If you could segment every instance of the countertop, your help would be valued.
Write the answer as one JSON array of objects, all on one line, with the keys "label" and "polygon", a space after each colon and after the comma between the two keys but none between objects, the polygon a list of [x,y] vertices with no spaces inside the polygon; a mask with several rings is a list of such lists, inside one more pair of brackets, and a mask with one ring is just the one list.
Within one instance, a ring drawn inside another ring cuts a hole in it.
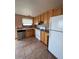
[{"label": "countertop", "polygon": [[45,29],[35,28],[38,29],[41,31],[43,31],[49,33],[49,30],[47,29],[43,30]]},{"label": "countertop", "polygon": [[17,31],[24,30],[35,29],[37,29],[41,31],[45,31],[45,32],[49,33],[49,30],[47,29],[43,30],[45,29],[41,29],[36,27],[29,28],[25,27],[23,28],[16,28]]},{"label": "countertop", "polygon": [[22,30],[24,30],[35,29],[35,27],[22,27],[20,28],[16,28],[17,31]]}]

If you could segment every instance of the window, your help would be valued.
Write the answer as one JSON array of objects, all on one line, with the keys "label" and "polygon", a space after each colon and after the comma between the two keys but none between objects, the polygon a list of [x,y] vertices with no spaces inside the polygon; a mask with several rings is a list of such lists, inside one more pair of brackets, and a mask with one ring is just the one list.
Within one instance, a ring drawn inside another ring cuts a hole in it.
[{"label": "window", "polygon": [[22,22],[23,26],[31,26],[32,24],[32,19],[22,18]]}]

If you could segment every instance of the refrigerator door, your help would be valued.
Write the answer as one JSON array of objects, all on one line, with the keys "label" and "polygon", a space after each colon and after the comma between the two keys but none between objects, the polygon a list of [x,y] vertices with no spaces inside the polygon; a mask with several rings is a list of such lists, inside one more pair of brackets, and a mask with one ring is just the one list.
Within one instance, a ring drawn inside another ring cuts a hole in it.
[{"label": "refrigerator door", "polygon": [[57,59],[63,59],[63,33],[62,32],[50,31],[49,34],[50,37],[49,38],[48,49],[53,55],[57,57]]},{"label": "refrigerator door", "polygon": [[58,16],[52,17],[50,18],[49,29],[54,30],[63,31],[63,15]]}]

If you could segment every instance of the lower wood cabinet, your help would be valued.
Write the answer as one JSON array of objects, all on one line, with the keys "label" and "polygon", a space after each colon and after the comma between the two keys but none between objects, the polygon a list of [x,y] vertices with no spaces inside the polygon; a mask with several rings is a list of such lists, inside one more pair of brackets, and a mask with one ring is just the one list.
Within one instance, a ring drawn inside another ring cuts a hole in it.
[{"label": "lower wood cabinet", "polygon": [[35,30],[33,29],[28,29],[27,31],[26,29],[25,36],[27,38],[36,36],[35,35]]},{"label": "lower wood cabinet", "polygon": [[41,40],[45,45],[49,45],[47,44],[48,40],[48,37],[47,32],[43,31],[41,31]]},{"label": "lower wood cabinet", "polygon": [[45,32],[43,31],[41,31],[41,40],[44,44],[45,36]]},{"label": "lower wood cabinet", "polygon": [[45,32],[45,38],[44,42],[47,46],[48,42],[48,34],[49,33]]}]

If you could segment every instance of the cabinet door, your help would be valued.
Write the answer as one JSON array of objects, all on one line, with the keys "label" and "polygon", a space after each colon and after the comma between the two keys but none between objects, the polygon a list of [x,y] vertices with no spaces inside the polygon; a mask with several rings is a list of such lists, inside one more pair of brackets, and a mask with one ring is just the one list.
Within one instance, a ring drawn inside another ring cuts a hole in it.
[{"label": "cabinet door", "polygon": [[49,25],[50,17],[54,16],[54,10],[52,9],[51,8],[48,12],[48,23]]},{"label": "cabinet door", "polygon": [[38,24],[38,18],[36,16],[36,24]]},{"label": "cabinet door", "polygon": [[48,34],[50,35],[49,39],[49,43],[48,50],[52,53],[59,59],[63,59],[63,33],[62,32],[58,32],[52,31]]},{"label": "cabinet door", "polygon": [[51,8],[48,12],[48,16],[50,17],[54,16],[54,10],[52,9]]},{"label": "cabinet door", "polygon": [[47,36],[48,36],[47,32],[42,31],[41,34],[41,41],[46,45],[48,45],[48,40]]},{"label": "cabinet door", "polygon": [[48,37],[47,39],[48,34],[45,32],[45,38],[44,42],[47,46],[48,41]]},{"label": "cabinet door", "polygon": [[40,23],[40,16],[38,16],[38,23]]},{"label": "cabinet door", "polygon": [[41,33],[41,40],[44,44],[45,36],[43,30]]},{"label": "cabinet door", "polygon": [[35,23],[37,26],[38,22],[38,17],[35,17]]},{"label": "cabinet door", "polygon": [[47,18],[47,24],[49,24],[49,18],[48,11],[46,12]]},{"label": "cabinet door", "polygon": [[62,12],[62,8],[58,8],[54,9],[54,16],[56,16],[61,15],[63,11]]},{"label": "cabinet door", "polygon": [[44,14],[44,24],[47,24],[48,22],[48,16],[47,12],[45,13]]},{"label": "cabinet door", "polygon": [[35,26],[36,23],[36,18],[35,16],[33,20]]},{"label": "cabinet door", "polygon": [[63,16],[63,6],[61,9],[61,13]]},{"label": "cabinet door", "polygon": [[41,21],[43,21],[43,15],[41,15],[40,20]]},{"label": "cabinet door", "polygon": [[35,25],[36,21],[34,16],[33,21],[34,26]]},{"label": "cabinet door", "polygon": [[26,30],[25,34],[26,38],[30,37],[34,37],[35,36],[35,32],[34,29],[28,29],[30,30]]}]

